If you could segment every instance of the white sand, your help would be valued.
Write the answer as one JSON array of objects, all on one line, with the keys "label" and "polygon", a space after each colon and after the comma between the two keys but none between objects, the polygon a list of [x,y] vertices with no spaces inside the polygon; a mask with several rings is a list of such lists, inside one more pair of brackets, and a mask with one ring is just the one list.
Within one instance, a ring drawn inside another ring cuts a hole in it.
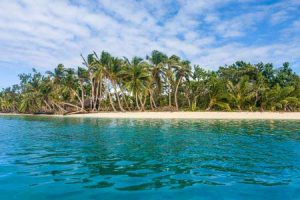
[{"label": "white sand", "polygon": [[287,113],[279,112],[122,112],[109,112],[107,113],[96,113],[82,114],[63,116],[66,117],[79,117],[102,118],[128,118],[149,119],[296,119],[300,120],[300,112]]},{"label": "white sand", "polygon": [[[300,120],[300,112],[259,112],[102,112],[98,113],[79,114],[71,115],[47,115],[45,116],[76,118],[84,118],[82,117],[91,118],[123,118],[146,119],[271,119],[294,120]],[[20,115],[18,114],[10,114],[0,113],[0,115]],[[37,115],[40,116],[42,115]]]}]

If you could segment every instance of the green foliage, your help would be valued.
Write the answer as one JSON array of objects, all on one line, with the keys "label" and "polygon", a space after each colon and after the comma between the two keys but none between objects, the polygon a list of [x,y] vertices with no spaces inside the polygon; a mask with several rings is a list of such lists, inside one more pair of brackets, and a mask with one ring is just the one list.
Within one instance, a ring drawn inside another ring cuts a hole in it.
[{"label": "green foliage", "polygon": [[42,74],[33,69],[32,73],[19,75],[20,83],[11,87],[3,89],[0,93],[0,112],[16,112],[29,113],[47,111],[62,113],[76,111],[109,111],[144,110],[148,109],[157,110],[221,110],[225,111],[240,110],[255,111],[259,110],[284,111],[300,111],[300,77],[294,72],[288,63],[284,63],[281,67],[276,68],[271,64],[259,63],[255,65],[241,61],[228,66],[221,66],[217,71],[209,71],[202,68],[198,65],[192,66],[190,62],[175,55],[169,57],[164,53],[155,50],[145,59],[136,56],[131,59],[114,57],[110,53],[103,51],[98,55],[95,51],[85,57],[81,55],[83,63],[75,69],[66,67],[62,64],[57,65],[53,70]]}]

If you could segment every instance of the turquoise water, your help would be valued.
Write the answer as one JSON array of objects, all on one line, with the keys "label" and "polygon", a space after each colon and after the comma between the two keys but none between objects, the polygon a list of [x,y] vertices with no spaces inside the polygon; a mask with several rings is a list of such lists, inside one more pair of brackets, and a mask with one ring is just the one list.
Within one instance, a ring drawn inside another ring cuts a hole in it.
[{"label": "turquoise water", "polygon": [[6,117],[0,117],[0,199],[125,199],[265,199],[300,199],[300,121],[252,121],[200,120],[156,120],[78,119],[35,117]]}]

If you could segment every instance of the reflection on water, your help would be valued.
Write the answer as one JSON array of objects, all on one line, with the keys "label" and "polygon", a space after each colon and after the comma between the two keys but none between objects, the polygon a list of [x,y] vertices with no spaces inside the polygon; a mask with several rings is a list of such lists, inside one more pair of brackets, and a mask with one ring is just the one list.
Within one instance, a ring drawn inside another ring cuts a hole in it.
[{"label": "reflection on water", "polygon": [[1,196],[6,197],[14,196],[23,199],[35,197],[40,199],[41,195],[45,198],[97,198],[100,193],[103,198],[121,197],[120,195],[129,195],[133,198],[144,199],[146,193],[148,198],[195,198],[200,197],[214,200],[219,193],[224,199],[241,198],[264,198],[264,192],[272,192],[274,199],[283,197],[293,199],[300,194],[299,186],[300,182],[300,121],[286,121],[200,120],[148,120],[78,119],[35,117],[7,117],[0,117],[0,174]]}]

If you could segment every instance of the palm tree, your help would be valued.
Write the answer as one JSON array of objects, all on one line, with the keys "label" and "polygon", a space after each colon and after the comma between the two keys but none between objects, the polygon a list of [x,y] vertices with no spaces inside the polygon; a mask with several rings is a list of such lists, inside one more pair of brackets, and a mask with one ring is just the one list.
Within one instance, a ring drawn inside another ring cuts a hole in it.
[{"label": "palm tree", "polygon": [[91,85],[90,94],[90,109],[96,108],[95,107],[96,102],[95,93],[95,79],[94,74],[96,67],[97,62],[94,56],[94,54],[89,54],[87,57],[87,59],[84,58],[82,54],[81,55],[83,61],[83,65],[87,67],[89,82],[90,80],[90,87]]},{"label": "palm tree", "polygon": [[[221,67],[216,71],[207,71],[196,65],[192,68],[188,62],[175,55],[170,56],[158,51],[154,51],[144,60],[138,57],[133,57],[130,61],[126,58],[121,59],[103,51],[99,56],[94,52],[86,57],[81,56],[83,61],[83,66],[79,66],[76,70],[72,68],[66,68],[63,64],[59,64],[53,71],[49,71],[44,75],[33,69],[33,73],[19,75],[20,84],[0,90],[0,112],[24,112],[28,113],[44,111],[59,112],[59,113],[104,110],[124,111],[134,109],[141,110],[162,108],[162,110],[175,106],[176,110],[187,107],[194,111],[198,109],[212,110],[213,109],[230,111],[231,107],[238,110],[265,110],[300,111],[300,78],[286,62],[282,67],[277,69],[271,64],[260,63],[255,65],[241,61]],[[89,106],[85,105],[89,101]]]},{"label": "palm tree", "polygon": [[18,106],[20,99],[20,86],[18,85],[14,85],[11,87],[7,87],[9,88],[3,89],[0,93],[0,110],[4,112],[17,112],[18,110]]},{"label": "palm tree", "polygon": [[266,93],[264,100],[264,105],[269,106],[272,111],[276,110],[277,109],[283,109],[284,111],[288,111],[288,110],[292,111],[296,109],[299,105],[299,99],[295,96],[290,96],[294,93],[292,92],[296,89],[292,86],[282,87],[278,84],[275,85],[275,86],[268,91]]},{"label": "palm tree", "polygon": [[51,111],[49,112],[54,111],[54,109],[51,105],[50,100],[51,102],[51,95],[53,91],[53,84],[51,82],[50,77],[45,77],[43,76],[41,80],[40,85],[38,89],[41,96],[41,98],[46,107],[46,110]]},{"label": "palm tree", "polygon": [[65,71],[65,68],[63,64],[59,64],[54,70],[53,72],[51,71],[47,71],[46,74],[48,74],[51,78],[52,76],[54,84],[59,84],[61,80],[64,77],[65,73],[64,75]]},{"label": "palm tree", "polygon": [[183,61],[177,60],[177,61],[173,66],[176,78],[177,78],[177,81],[175,90],[174,99],[177,111],[179,110],[178,101],[178,97],[177,99],[179,85],[181,84],[184,78],[187,80],[189,80],[189,77],[192,75],[191,72],[190,62],[188,61]]},{"label": "palm tree", "polygon": [[94,110],[96,110],[97,103],[98,105],[98,112],[101,108],[101,102],[103,98],[102,96],[103,92],[104,84],[103,86],[104,73],[104,69],[105,63],[102,63],[102,61],[96,53],[97,52],[94,52],[95,60],[93,64],[94,66],[94,76],[96,84],[95,91],[96,89],[95,99],[95,103],[93,109]]},{"label": "palm tree", "polygon": [[[76,73],[75,74],[75,70],[70,68],[67,68],[65,71],[65,75],[62,81],[63,84],[62,85],[61,89],[63,96],[64,97],[62,102],[60,102],[64,105],[70,106],[82,111],[85,111],[84,106],[83,107],[79,107],[76,105],[78,101],[81,105],[85,104],[84,103],[84,102],[80,97],[79,83],[79,80]],[[77,102],[76,99],[78,100]]]},{"label": "palm tree", "polygon": [[113,98],[112,99],[111,89],[113,89],[118,101],[119,107],[122,110],[120,111],[125,111],[122,106],[120,100],[120,99],[117,88],[117,84],[119,80],[119,73],[121,70],[122,63],[120,59],[112,57],[109,53],[103,51],[99,60],[103,67],[103,71],[101,72],[105,78],[105,82],[107,89],[108,96],[109,98],[110,104],[112,108],[115,112],[117,111],[114,105]]},{"label": "palm tree", "polygon": [[108,70],[109,78],[111,82],[112,86],[114,90],[115,95],[118,102],[118,105],[121,111],[124,112],[126,112],[125,111],[122,105],[120,97],[120,89],[119,85],[121,81],[120,79],[120,75],[121,69],[123,65],[122,60],[118,58],[114,57],[112,57]]},{"label": "palm tree", "polygon": [[228,91],[231,102],[237,107],[239,111],[241,111],[243,106],[247,103],[245,102],[250,102],[253,97],[255,97],[255,93],[252,86],[249,82],[249,78],[247,76],[243,76],[240,81],[235,85],[230,81],[228,81],[227,86]]},{"label": "palm tree", "polygon": [[206,109],[206,111],[210,111],[213,107],[217,107],[223,110],[229,111],[231,110],[230,105],[226,102],[224,101],[228,99],[226,92],[226,85],[224,82],[224,80],[220,79],[215,72],[210,72],[209,77],[207,80],[205,86],[206,84],[208,99],[208,105]]},{"label": "palm tree", "polygon": [[145,110],[145,105],[147,93],[149,92],[149,86],[151,82],[151,77],[148,63],[137,57],[134,57],[131,62],[127,59],[126,60],[126,64],[122,72],[121,73],[124,79],[125,85],[128,90],[131,91],[135,98],[136,106],[139,110]]},{"label": "palm tree", "polygon": [[150,87],[151,87],[151,90],[149,90],[150,94],[150,104],[157,108],[154,96],[154,92],[156,97],[157,96],[161,95],[163,88],[163,80],[166,79],[165,67],[166,67],[168,59],[167,55],[163,54],[163,53],[156,50],[155,50],[153,51],[152,51],[150,56],[146,56],[146,59],[149,61],[152,79]]},{"label": "palm tree", "polygon": [[87,70],[81,67],[78,67],[77,71],[77,75],[80,87],[81,93],[81,102],[80,100],[81,106],[81,110],[84,110],[85,108],[85,92],[84,85],[87,81],[89,76],[89,74]]},{"label": "palm tree", "polygon": [[174,83],[174,77],[173,68],[172,68],[177,61],[176,62],[175,56],[171,57],[168,59],[167,64],[165,70],[165,81],[167,84],[167,88],[168,98],[169,106],[171,109],[172,105],[172,87]]},{"label": "palm tree", "polygon": [[210,73],[199,66],[195,64],[191,79],[186,83],[185,94],[185,95],[188,100],[188,104],[192,111],[194,111],[197,109],[197,105],[199,97],[205,99],[208,93],[208,90],[206,86],[206,83],[209,77]]}]

